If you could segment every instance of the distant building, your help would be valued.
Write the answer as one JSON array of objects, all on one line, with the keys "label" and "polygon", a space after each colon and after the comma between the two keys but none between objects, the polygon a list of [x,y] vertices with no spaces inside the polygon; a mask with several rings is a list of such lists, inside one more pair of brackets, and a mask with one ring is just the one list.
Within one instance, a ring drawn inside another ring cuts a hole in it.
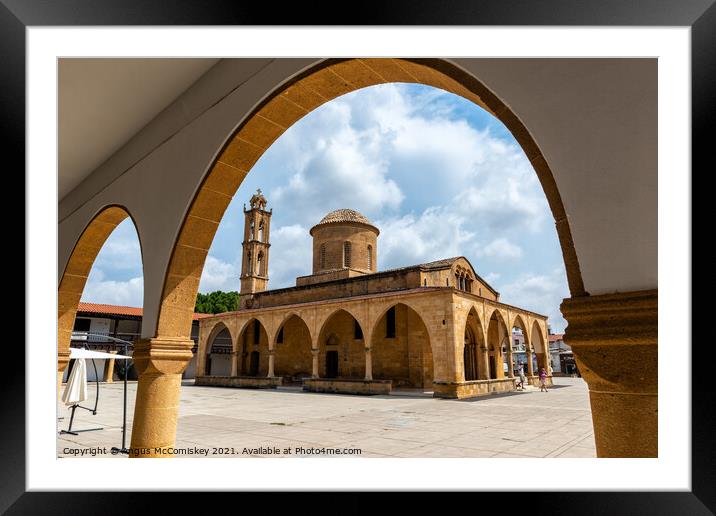
[{"label": "distant building", "polygon": [[355,393],[386,393],[395,388],[422,389],[438,397],[463,398],[514,390],[514,358],[509,343],[510,328],[521,327],[528,348],[522,347],[524,370],[534,384],[540,368],[550,369],[546,316],[500,302],[498,292],[479,276],[467,258],[460,256],[386,270],[378,270],[378,237],[381,231],[361,213],[348,208],[331,211],[309,230],[313,242],[312,274],[297,277],[293,287],[268,290],[271,210],[267,210],[267,200],[259,189],[244,208],[240,309],[202,319],[196,385],[257,388],[272,388],[282,384],[299,384],[309,391]]},{"label": "distant building", "polygon": [[[80,302],[75,321],[71,341],[71,347],[78,348],[87,348],[95,351],[124,353],[124,345],[107,338],[112,337],[134,343],[140,338],[143,312],[142,308],[104,304]],[[107,365],[105,360],[96,360],[87,362],[88,380],[93,381],[98,377],[102,380],[105,378]],[[194,313],[191,336],[195,344],[192,350],[196,355],[199,331],[198,320],[208,315]],[[194,378],[197,357],[193,357],[182,378]],[[122,361],[116,361],[113,373],[113,378],[118,380],[123,366]],[[74,364],[72,360],[64,373],[63,382],[66,382]],[[129,369],[128,379],[137,380],[137,374],[131,365]],[[131,346],[127,354],[132,355]]]},{"label": "distant building", "polygon": [[570,346],[563,341],[564,333],[558,334],[549,334],[548,337],[553,371],[557,375],[564,375],[568,376],[575,375],[580,375]]}]

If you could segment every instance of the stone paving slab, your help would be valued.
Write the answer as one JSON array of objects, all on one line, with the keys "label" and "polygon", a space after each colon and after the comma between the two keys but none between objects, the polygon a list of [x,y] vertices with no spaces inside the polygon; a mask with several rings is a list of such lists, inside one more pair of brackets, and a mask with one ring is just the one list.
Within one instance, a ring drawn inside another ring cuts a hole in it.
[{"label": "stone paving slab", "polygon": [[[176,448],[182,458],[205,457],[257,458],[264,457],[346,457],[347,452],[352,457],[596,457],[587,387],[580,378],[555,378],[555,387],[546,393],[535,390],[495,395],[469,400],[448,400],[432,398],[429,393],[400,393],[389,396],[360,396],[308,393],[294,387],[283,387],[273,390],[233,389],[193,385],[186,381],[182,388]],[[103,430],[72,435],[59,435],[57,441],[58,457],[88,456],[94,451],[121,445],[122,403],[122,383],[102,384],[98,415],[77,410],[73,427],[78,429],[102,426]],[[128,399],[128,428],[130,433],[136,385],[130,383]],[[69,410],[59,405],[60,428],[66,428],[69,420]]]}]

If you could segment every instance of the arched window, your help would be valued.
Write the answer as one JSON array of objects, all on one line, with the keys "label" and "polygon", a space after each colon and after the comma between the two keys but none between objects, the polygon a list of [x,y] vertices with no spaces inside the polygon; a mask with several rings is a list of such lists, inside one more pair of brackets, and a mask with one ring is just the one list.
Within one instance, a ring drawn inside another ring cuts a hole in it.
[{"label": "arched window", "polygon": [[368,245],[367,250],[368,256],[367,254],[368,266],[368,270],[373,270],[373,250],[371,245]]},{"label": "arched window", "polygon": [[395,305],[386,311],[386,338],[395,338],[396,334],[396,314]]},{"label": "arched window", "polygon": [[321,244],[319,252],[319,268],[321,269],[325,269],[326,265],[326,246],[325,244]]},{"label": "arched window", "polygon": [[259,241],[264,242],[264,222],[262,219],[259,225]]},{"label": "arched window", "polygon": [[256,274],[260,276],[263,275],[262,267],[263,257],[263,253],[259,252],[257,259],[257,261]]},{"label": "arched window", "polygon": [[351,266],[351,243],[347,241],[345,242],[344,243],[344,258],[343,263],[344,261],[344,267],[348,267],[347,268]]},{"label": "arched window", "polygon": [[251,220],[249,228],[250,229],[249,236],[249,240],[254,240],[255,238],[255,224],[253,220]]},{"label": "arched window", "polygon": [[246,273],[249,275],[253,275],[252,254],[250,250],[247,253],[246,258],[246,262],[247,264],[246,269]]}]

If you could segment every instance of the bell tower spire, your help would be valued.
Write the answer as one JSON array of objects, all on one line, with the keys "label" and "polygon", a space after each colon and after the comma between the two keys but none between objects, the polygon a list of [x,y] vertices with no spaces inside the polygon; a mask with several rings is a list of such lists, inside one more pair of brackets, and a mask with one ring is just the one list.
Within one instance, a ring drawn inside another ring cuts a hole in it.
[{"label": "bell tower spire", "polygon": [[242,270],[240,278],[240,301],[242,307],[250,306],[253,293],[266,291],[268,283],[269,235],[272,210],[266,211],[267,200],[263,195],[260,188],[249,200],[249,209],[243,208],[245,219],[244,238],[242,244]]}]

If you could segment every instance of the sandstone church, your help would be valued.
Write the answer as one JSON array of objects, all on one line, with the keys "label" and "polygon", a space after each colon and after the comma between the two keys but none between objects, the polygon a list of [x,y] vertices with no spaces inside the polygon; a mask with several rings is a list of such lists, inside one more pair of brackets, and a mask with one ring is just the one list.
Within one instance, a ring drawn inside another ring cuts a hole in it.
[{"label": "sandstone church", "polygon": [[312,274],[296,278],[295,287],[268,290],[271,210],[267,210],[267,200],[259,189],[244,209],[245,221],[239,310],[201,319],[196,385],[256,388],[269,388],[289,384],[301,385],[307,391],[364,394],[386,394],[395,389],[418,389],[443,398],[463,398],[514,390],[517,367],[512,354],[513,328],[523,333],[528,358],[523,368],[531,383],[537,383],[535,367],[546,369],[551,380],[546,316],[499,302],[499,293],[478,275],[466,257],[455,257],[388,270],[378,271],[378,238],[381,232],[363,215],[351,209],[339,209],[328,214],[309,230],[313,240]]}]

